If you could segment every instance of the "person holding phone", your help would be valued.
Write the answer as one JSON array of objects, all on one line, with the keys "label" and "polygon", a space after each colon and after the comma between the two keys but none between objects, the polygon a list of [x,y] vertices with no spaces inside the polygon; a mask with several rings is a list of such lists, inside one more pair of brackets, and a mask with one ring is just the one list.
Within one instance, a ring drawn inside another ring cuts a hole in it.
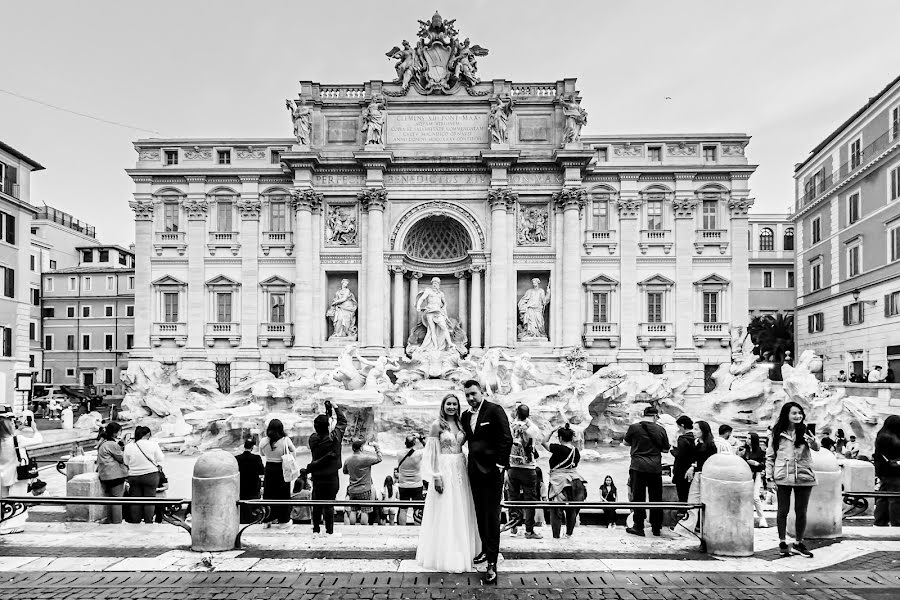
[{"label": "person holding phone", "polygon": [[[787,402],[783,406],[772,430],[771,438],[766,453],[766,477],[777,485],[777,502],[778,506],[776,524],[780,542],[779,549],[783,556],[790,556],[792,551],[809,558],[814,557],[803,542],[807,520],[807,509],[812,489],[817,483],[816,477],[812,467],[811,451],[819,449],[819,444],[805,423],[805,412],[797,402]],[[794,495],[795,529],[795,542],[791,549],[786,542],[787,519],[791,504],[791,495]]]}]

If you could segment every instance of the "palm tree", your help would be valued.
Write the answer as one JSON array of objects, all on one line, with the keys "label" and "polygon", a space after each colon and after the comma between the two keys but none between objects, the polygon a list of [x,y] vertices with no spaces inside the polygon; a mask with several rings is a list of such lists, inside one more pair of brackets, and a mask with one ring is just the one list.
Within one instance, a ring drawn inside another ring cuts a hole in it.
[{"label": "palm tree", "polygon": [[794,355],[794,316],[781,313],[774,315],[757,316],[753,318],[748,326],[748,331],[751,340],[754,345],[754,353],[764,358],[770,357],[776,366],[772,373],[772,379],[781,380],[780,367],[784,362],[787,351]]}]

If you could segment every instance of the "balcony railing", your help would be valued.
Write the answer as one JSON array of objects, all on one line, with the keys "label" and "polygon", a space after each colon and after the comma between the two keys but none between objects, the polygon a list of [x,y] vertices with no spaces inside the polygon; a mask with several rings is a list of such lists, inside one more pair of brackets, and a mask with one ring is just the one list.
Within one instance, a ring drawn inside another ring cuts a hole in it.
[{"label": "balcony railing", "polygon": [[285,346],[290,346],[293,342],[293,324],[281,322],[270,322],[259,324],[259,345],[266,348],[271,340],[279,340],[283,342]]},{"label": "balcony railing", "polygon": [[179,346],[185,346],[187,339],[187,324],[184,322],[155,322],[152,327],[151,340],[154,346],[160,346],[163,340],[173,340]]},{"label": "balcony railing", "polygon": [[702,253],[705,246],[718,246],[720,254],[724,254],[727,249],[729,243],[727,230],[713,229],[715,230],[698,230],[696,233],[695,248],[698,254]]},{"label": "balcony railing", "polygon": [[233,256],[237,256],[240,247],[239,238],[239,232],[222,232],[214,231],[209,233],[208,249],[211,256],[215,256],[217,249],[222,248],[231,250]]},{"label": "balcony railing", "polygon": [[648,347],[650,342],[655,340],[662,341],[666,347],[670,347],[674,345],[675,338],[674,325],[671,323],[654,323],[644,322],[639,324],[638,343],[643,348]]},{"label": "balcony railing", "polygon": [[592,347],[595,341],[606,341],[612,349],[619,345],[620,338],[619,331],[619,325],[616,323],[584,322],[583,335],[584,343],[586,347]]},{"label": "balcony railing", "polygon": [[154,245],[154,249],[158,257],[162,254],[164,248],[173,248],[177,250],[179,255],[185,255],[186,249],[185,232],[179,231],[156,232],[156,239]]},{"label": "balcony railing", "polygon": [[661,246],[666,254],[670,253],[673,243],[673,238],[672,231],[667,229],[655,229],[649,230],[645,229],[640,231],[640,236],[639,247],[643,255],[646,254],[647,249],[652,246]]},{"label": "balcony railing", "polygon": [[882,134],[858,153],[840,166],[837,170],[816,183],[801,196],[799,209],[811,202],[816,198],[826,193],[863,168],[900,138],[900,134],[889,129]]},{"label": "balcony railing", "polygon": [[589,230],[585,232],[585,239],[584,246],[587,253],[589,255],[594,247],[606,246],[610,254],[614,254],[617,244],[616,230]]},{"label": "balcony railing", "polygon": [[288,231],[267,231],[262,234],[261,248],[265,256],[268,256],[272,248],[284,248],[287,256],[291,256],[293,249],[293,241],[292,232]]},{"label": "balcony railing", "polygon": [[6,195],[12,196],[16,198],[20,198],[20,188],[19,184],[16,184],[9,181],[4,181],[2,186],[2,190]]},{"label": "balcony railing", "polygon": [[69,214],[63,211],[58,210],[46,205],[34,218],[37,220],[48,220],[54,222],[91,237],[96,237],[95,232],[95,228],[86,223],[74,218]]},{"label": "balcony railing", "polygon": [[212,347],[217,340],[228,340],[232,346],[237,346],[240,342],[241,337],[240,328],[240,323],[236,322],[212,322],[206,324],[205,339],[207,346]]},{"label": "balcony railing", "polygon": [[730,342],[730,327],[728,323],[720,322],[698,322],[694,324],[694,332],[693,336],[695,345],[701,347],[710,339],[718,339],[722,347],[727,347]]}]

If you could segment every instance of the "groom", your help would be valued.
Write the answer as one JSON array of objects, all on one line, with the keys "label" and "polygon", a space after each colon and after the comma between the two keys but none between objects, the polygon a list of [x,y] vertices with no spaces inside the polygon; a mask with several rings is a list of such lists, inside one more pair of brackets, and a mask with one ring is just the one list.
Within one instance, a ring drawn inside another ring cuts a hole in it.
[{"label": "groom", "polygon": [[497,585],[497,562],[499,553],[500,521],[503,481],[502,469],[508,468],[512,444],[512,438],[508,419],[503,409],[498,405],[484,400],[482,396],[483,391],[480,382],[468,379],[463,386],[467,402],[471,409],[464,412],[461,419],[469,450],[468,461],[468,473],[471,485],[479,534],[482,544],[482,552],[473,559],[476,565],[488,563],[482,582],[487,585]]}]

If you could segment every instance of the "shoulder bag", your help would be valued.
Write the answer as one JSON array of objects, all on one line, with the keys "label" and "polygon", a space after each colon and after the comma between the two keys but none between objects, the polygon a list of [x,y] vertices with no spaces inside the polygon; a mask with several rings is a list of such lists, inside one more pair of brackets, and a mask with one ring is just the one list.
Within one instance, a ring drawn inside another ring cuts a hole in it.
[{"label": "shoulder bag", "polygon": [[27,480],[37,478],[39,473],[38,470],[38,462],[33,458],[23,458],[20,453],[17,438],[17,436],[13,436],[13,439],[18,466],[16,470],[17,476],[17,480]]},{"label": "shoulder bag", "polygon": [[293,454],[288,449],[288,442],[287,438],[282,438],[285,439],[284,446],[284,452],[282,456],[282,470],[283,478],[286,483],[290,483],[299,477],[300,469]]},{"label": "shoulder bag", "polygon": [[413,448],[408,451],[408,453],[398,462],[397,467],[394,468],[394,474],[395,478],[399,477],[399,469],[405,461],[415,452],[415,448]]},{"label": "shoulder bag", "polygon": [[162,467],[153,461],[143,450],[140,446],[138,441],[135,441],[134,444],[145,457],[150,462],[157,468],[159,475],[159,480],[157,488],[157,491],[164,491],[168,489],[168,480],[164,472]]}]

